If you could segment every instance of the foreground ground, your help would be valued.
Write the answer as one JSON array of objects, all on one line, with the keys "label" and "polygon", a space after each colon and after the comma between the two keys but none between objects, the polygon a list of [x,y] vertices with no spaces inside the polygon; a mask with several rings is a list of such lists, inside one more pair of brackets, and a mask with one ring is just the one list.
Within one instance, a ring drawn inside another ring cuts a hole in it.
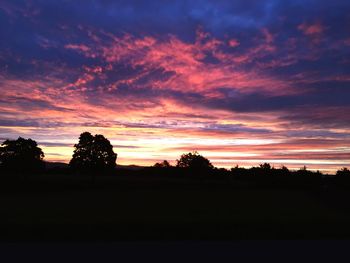
[{"label": "foreground ground", "polygon": [[0,183],[0,241],[107,241],[130,240],[224,240],[247,239],[307,239],[350,238],[350,208],[348,191],[330,188],[326,186],[308,187],[295,187],[267,184],[259,184],[251,180],[197,178],[189,179],[185,177],[148,176],[136,173],[132,175],[100,176],[93,183],[90,176],[58,175],[48,175],[32,176],[28,178],[7,179]]}]

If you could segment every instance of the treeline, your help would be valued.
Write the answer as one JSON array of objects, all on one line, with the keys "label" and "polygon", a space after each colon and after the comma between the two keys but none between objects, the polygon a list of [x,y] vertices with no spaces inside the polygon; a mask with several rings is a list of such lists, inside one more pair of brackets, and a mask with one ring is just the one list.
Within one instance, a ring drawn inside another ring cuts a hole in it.
[{"label": "treeline", "polygon": [[[143,172],[153,173],[174,174],[184,174],[202,176],[210,175],[223,176],[245,177],[248,178],[252,176],[261,178],[293,175],[302,176],[312,176],[316,177],[325,176],[319,171],[313,172],[304,167],[297,171],[291,171],[286,167],[276,168],[267,163],[262,164],[257,167],[253,167],[248,169],[237,166],[230,169],[218,168],[214,167],[210,161],[195,151],[181,155],[174,167],[166,160],[155,164],[153,167],[145,168]],[[64,168],[56,168],[56,171],[94,175],[114,174],[116,166],[117,154],[113,152],[113,147],[108,139],[101,135],[93,135],[89,132],[85,132],[80,135],[78,143],[74,145],[74,150],[72,158],[69,163],[68,169]],[[28,174],[46,172],[51,169],[45,168],[44,153],[35,141],[31,139],[25,139],[20,137],[16,140],[6,140],[1,144],[0,151],[0,170],[7,173]],[[337,171],[336,175],[339,177],[350,177],[350,171],[345,167]]]}]

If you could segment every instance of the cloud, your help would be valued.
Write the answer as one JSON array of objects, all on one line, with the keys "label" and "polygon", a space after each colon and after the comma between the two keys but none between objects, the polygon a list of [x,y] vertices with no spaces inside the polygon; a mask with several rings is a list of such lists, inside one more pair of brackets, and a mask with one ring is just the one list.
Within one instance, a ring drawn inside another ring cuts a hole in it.
[{"label": "cloud", "polygon": [[309,36],[319,35],[324,33],[326,29],[319,21],[318,23],[310,24],[304,23],[299,25],[298,28],[301,31],[306,35]]},{"label": "cloud", "polygon": [[6,105],[9,104],[14,104],[18,105],[18,107],[24,110],[30,111],[34,111],[43,109],[47,110],[60,111],[60,112],[65,111],[72,111],[72,109],[67,108],[54,105],[48,101],[42,99],[38,99],[30,98],[19,96],[7,96],[6,99],[0,99],[0,104]]},{"label": "cloud", "polygon": [[313,44],[318,45],[320,44],[324,37],[323,36],[326,32],[328,28],[329,27],[323,26],[321,22],[318,22],[314,23],[310,23],[312,24],[304,23],[303,23],[298,26],[298,30],[300,30],[303,34],[311,39]]},{"label": "cloud", "polygon": [[230,47],[234,48],[235,47],[239,46],[240,44],[238,40],[236,39],[230,39],[228,43]]},{"label": "cloud", "polygon": [[[47,158],[59,158],[54,153],[59,150],[61,160],[70,158],[73,144],[83,130],[106,134],[120,150],[120,161],[127,163],[135,161],[143,164],[162,159],[175,160],[184,149],[203,149],[217,165],[228,166],[235,162],[251,165],[263,159],[300,165],[297,150],[302,150],[299,157],[314,167],[333,169],[347,161],[349,125],[348,111],[350,72],[347,59],[350,55],[348,47],[349,35],[347,30],[349,1],[276,0],[216,1],[84,1],[84,6],[78,1],[15,1],[1,1],[0,32],[2,40],[0,44],[0,137],[5,138],[20,135],[33,138],[46,143]],[[312,153],[315,148],[325,152]],[[334,162],[338,153],[339,163]]]}]

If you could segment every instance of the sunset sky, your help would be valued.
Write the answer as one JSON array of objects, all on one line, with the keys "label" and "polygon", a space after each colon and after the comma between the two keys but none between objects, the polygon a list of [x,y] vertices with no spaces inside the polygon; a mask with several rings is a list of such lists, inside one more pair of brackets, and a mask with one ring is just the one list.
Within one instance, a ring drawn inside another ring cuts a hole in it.
[{"label": "sunset sky", "polygon": [[277,167],[283,165],[296,170],[305,165],[309,168],[332,172],[350,164],[350,0],[323,1],[319,0],[166,1],[162,0],[142,1],[132,0],[58,1],[42,0],[34,1],[0,0],[0,140],[15,139],[19,136],[36,140],[45,153],[45,160],[69,162],[80,132],[88,131],[94,134],[103,134],[111,141],[118,156],[117,164],[151,165],[166,158],[174,165],[180,154],[194,150],[211,160],[215,166],[228,168],[237,165],[251,167],[267,161]]}]

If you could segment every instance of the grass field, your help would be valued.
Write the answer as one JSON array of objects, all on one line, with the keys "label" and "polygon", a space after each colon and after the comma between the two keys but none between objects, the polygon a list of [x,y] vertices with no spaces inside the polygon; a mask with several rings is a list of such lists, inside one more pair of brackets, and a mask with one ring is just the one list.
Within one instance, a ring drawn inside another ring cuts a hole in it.
[{"label": "grass field", "polygon": [[262,186],[251,181],[237,180],[224,180],[190,179],[183,177],[141,176],[136,174],[128,176],[99,176],[93,183],[90,176],[56,175],[43,175],[17,179],[3,180],[0,187],[1,212],[0,217],[0,241],[97,241],[132,240],[224,240],[247,239],[305,239],[350,238],[350,210],[347,200],[349,195],[344,191],[315,188]]}]

